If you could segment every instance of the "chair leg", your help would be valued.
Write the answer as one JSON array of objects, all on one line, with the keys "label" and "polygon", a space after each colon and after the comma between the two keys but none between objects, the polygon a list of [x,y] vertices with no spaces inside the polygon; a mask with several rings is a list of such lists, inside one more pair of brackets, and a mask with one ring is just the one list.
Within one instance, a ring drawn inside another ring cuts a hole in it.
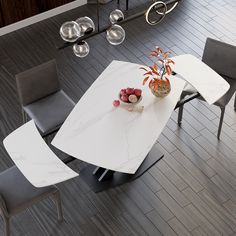
[{"label": "chair leg", "polygon": [[4,219],[5,227],[5,236],[10,236],[10,218],[4,216],[3,219]]},{"label": "chair leg", "polygon": [[[178,125],[180,126],[182,121],[183,113],[184,105],[182,105],[179,107],[178,116]],[[181,102],[182,98],[183,100],[185,96],[181,95],[180,100]]]},{"label": "chair leg", "polygon": [[54,192],[52,196],[56,205],[57,209],[58,221],[61,221],[59,222],[63,221],[63,217],[62,208],[61,199],[59,190],[56,190],[58,191]]},{"label": "chair leg", "polygon": [[235,112],[236,110],[236,92],[235,94],[234,107]]},{"label": "chair leg", "polygon": [[225,107],[221,107],[221,113],[219,125],[218,130],[217,138],[220,139],[220,137],[223,121],[225,111]]},{"label": "chair leg", "polygon": [[182,121],[183,113],[184,105],[182,105],[179,107],[178,116],[178,125],[180,126]]},{"label": "chair leg", "polygon": [[27,122],[27,116],[26,112],[22,109],[22,116],[23,124]]}]

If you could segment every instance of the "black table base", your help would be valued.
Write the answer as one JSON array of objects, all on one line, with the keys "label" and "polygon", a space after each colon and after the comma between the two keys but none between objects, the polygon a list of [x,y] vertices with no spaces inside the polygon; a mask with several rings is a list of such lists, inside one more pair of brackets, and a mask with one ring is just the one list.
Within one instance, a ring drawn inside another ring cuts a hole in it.
[{"label": "black table base", "polygon": [[164,155],[159,151],[155,144],[135,174],[128,174],[119,172],[115,172],[110,170],[95,166],[90,164],[83,169],[80,173],[80,177],[89,185],[94,192],[100,192],[123,184],[132,181],[141,176],[160,160],[162,159]]}]

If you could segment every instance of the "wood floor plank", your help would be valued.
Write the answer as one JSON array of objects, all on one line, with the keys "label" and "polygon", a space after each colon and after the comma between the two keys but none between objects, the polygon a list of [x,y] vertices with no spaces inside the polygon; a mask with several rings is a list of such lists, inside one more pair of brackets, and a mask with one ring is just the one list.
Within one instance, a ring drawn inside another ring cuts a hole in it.
[{"label": "wood floor plank", "polygon": [[149,172],[146,172],[141,178],[142,181],[155,193],[160,190],[162,189],[162,187],[152,176]]},{"label": "wood floor plank", "polygon": [[236,203],[234,196],[235,196],[236,192],[227,182],[225,182],[223,178],[222,178],[217,174],[211,178],[212,182],[216,184],[219,188],[220,189],[233,201]]},{"label": "wood floor plank", "polygon": [[215,146],[208,142],[209,141],[202,136],[199,137],[195,139],[195,140],[215,159],[228,171],[233,175],[235,175],[236,162],[236,158],[235,161],[232,157],[228,158],[229,157],[225,154],[223,155],[220,150],[215,147]]},{"label": "wood floor plank", "polygon": [[139,221],[136,221],[134,217],[128,213],[127,212],[123,212],[122,214],[123,215],[119,217],[120,221],[128,228],[130,233],[132,234],[130,235],[136,235],[140,236],[144,235],[148,235],[142,228],[138,222]]},{"label": "wood floor plank", "polygon": [[[189,158],[191,162],[192,162],[202,170],[207,176],[212,177],[215,173],[215,172],[205,161],[201,159],[202,157],[200,156],[195,152],[187,145],[183,142],[181,140],[177,135],[173,133],[168,131],[169,130],[165,128],[164,132],[165,136],[175,144],[178,148],[178,150],[185,154],[187,158]],[[207,155],[207,159],[209,156],[210,155]]]},{"label": "wood floor plank", "polygon": [[148,217],[153,223],[160,231],[163,235],[170,236],[177,236],[177,235],[173,230],[168,224],[168,223],[165,222],[155,210],[152,211],[148,213],[147,214]]},{"label": "wood floor plank", "polygon": [[223,167],[218,161],[213,158],[207,161],[208,165],[212,167],[217,173],[220,176],[236,190],[236,177],[234,176]]},{"label": "wood floor plank", "polygon": [[128,198],[125,194],[121,194],[117,197],[119,197],[119,199],[127,209],[127,210],[138,223],[146,233],[146,234],[151,235],[161,235],[160,231],[154,226],[148,218],[144,215],[143,214],[136,204],[134,204],[132,200]]},{"label": "wood floor plank", "polygon": [[208,206],[210,206],[223,221],[234,231],[235,231],[236,227],[236,218],[226,210],[225,209],[225,208],[219,205],[217,199],[215,199],[213,195],[210,194],[205,190],[199,193],[199,194],[202,199],[206,202],[207,202]]},{"label": "wood floor plank", "polygon": [[207,236],[207,235],[201,227],[197,228],[196,229],[192,231],[192,235],[195,236]]},{"label": "wood floor plank", "polygon": [[189,198],[189,199],[196,208],[207,218],[209,222],[211,222],[214,226],[221,234],[225,235],[232,234],[233,232],[225,222],[218,216],[216,214],[200,197],[189,188],[183,190],[184,195]]},{"label": "wood floor plank", "polygon": [[[190,123],[185,119],[183,119],[181,123],[181,128],[178,124],[178,129],[175,130],[175,132],[178,132],[180,128],[188,133],[191,137],[192,138],[194,139],[200,135],[198,131],[192,126],[192,123]],[[177,115],[177,113],[174,112],[171,118],[172,119],[176,122],[178,120]],[[191,120],[192,122],[192,119]]]},{"label": "wood floor plank", "polygon": [[206,129],[205,129],[201,131],[201,133],[208,141],[214,145],[216,149],[223,153],[226,153],[228,157],[232,159],[234,162],[235,158],[235,154],[234,150],[233,150],[227,146],[224,142],[218,140],[217,137]]},{"label": "wood floor plank", "polygon": [[134,187],[151,205],[158,213],[161,217],[167,221],[168,220],[174,217],[173,216],[173,215],[167,206],[151,191],[150,190],[141,180],[136,180],[133,184],[132,182],[132,187]]},{"label": "wood floor plank", "polygon": [[189,205],[185,207],[185,209],[188,213],[190,215],[194,218],[194,220],[199,227],[195,229],[198,229],[200,227],[208,235],[220,236],[221,234],[220,232],[215,229],[214,225],[211,224],[202,213],[198,211],[194,205],[190,204]]},{"label": "wood floor plank", "polygon": [[137,191],[133,188],[130,188],[130,186],[124,185],[125,186],[121,186],[121,188],[128,197],[133,200],[136,205],[138,205],[141,211],[145,214],[146,214],[154,209],[153,208],[147,200]]},{"label": "wood floor plank", "polygon": [[[169,176],[173,175],[173,179],[174,177],[177,181],[180,177],[182,178],[182,182],[179,181],[180,183],[185,182],[183,183],[181,189],[179,186],[180,191],[181,191],[187,187],[188,185],[192,187],[195,191],[196,192],[203,190],[203,185],[202,187],[198,180],[194,178],[188,170],[177,161],[175,160],[173,156],[168,154],[169,153],[164,152],[162,148],[161,147],[157,145],[158,148],[163,152],[165,156],[165,160],[167,166],[165,168],[161,165],[159,165],[165,161],[163,160],[163,161],[159,163],[158,167],[162,172],[163,170],[164,169],[173,169],[177,174],[174,175],[170,173],[169,175],[167,171],[166,177],[167,175],[169,179]],[[172,182],[174,182],[173,180]],[[168,167],[169,165],[169,168]]]},{"label": "wood floor plank", "polygon": [[235,203],[230,200],[226,202],[222,205],[229,211],[227,212],[230,212],[234,217],[235,219],[236,217],[236,203]]},{"label": "wood floor plank", "polygon": [[196,223],[193,220],[189,214],[181,207],[180,206],[165,190],[160,190],[160,191],[156,193],[159,198],[171,209],[173,213],[189,231],[191,231],[197,227]]},{"label": "wood floor plank", "polygon": [[150,171],[151,175],[156,179],[158,180],[158,181],[166,191],[172,195],[173,197],[182,207],[188,205],[189,203],[189,202],[185,196],[179,191],[176,186],[172,184],[162,172],[161,170],[155,167],[153,167]]},{"label": "wood floor plank", "polygon": [[[206,175],[192,163],[186,157],[183,153],[179,152],[176,152],[172,154],[174,158],[178,161],[190,171],[191,173],[201,184],[203,186],[211,192],[217,197],[217,199],[223,203],[228,200],[229,200],[229,196],[225,193],[224,189],[220,188],[217,184],[213,183],[212,181],[208,179]],[[213,177],[216,176],[215,174]]]},{"label": "wood floor plank", "polygon": [[175,217],[168,221],[169,224],[178,235],[185,236],[189,236],[191,235],[189,231],[185,228],[183,224],[181,224],[181,222]]},{"label": "wood floor plank", "polygon": [[[163,172],[165,176],[167,176],[168,179],[181,191],[187,187],[188,186],[186,182],[176,173],[175,169],[172,169],[168,164],[168,163],[163,160],[158,164],[158,169]],[[165,157],[167,156],[165,153]]]}]

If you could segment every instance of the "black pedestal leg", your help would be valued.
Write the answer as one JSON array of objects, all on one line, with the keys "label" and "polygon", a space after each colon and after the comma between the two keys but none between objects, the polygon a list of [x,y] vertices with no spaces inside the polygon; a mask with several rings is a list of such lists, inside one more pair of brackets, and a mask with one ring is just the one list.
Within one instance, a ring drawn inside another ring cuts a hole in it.
[{"label": "black pedestal leg", "polygon": [[97,179],[99,182],[104,181],[111,179],[114,173],[114,171],[100,167],[96,167],[93,172],[92,174],[98,177],[98,179]]},{"label": "black pedestal leg", "polygon": [[108,180],[112,178],[114,173],[115,172],[107,169],[106,169],[103,173],[99,178],[98,180],[99,182]]},{"label": "black pedestal leg", "polygon": [[89,185],[94,192],[98,192],[106,190],[126,183],[136,179],[141,176],[160,160],[163,158],[163,154],[159,151],[157,147],[154,145],[151,150],[135,173],[136,174],[128,174],[120,172],[115,172],[111,170],[106,169],[92,165],[87,165],[84,169],[80,171],[80,176],[83,181]]}]

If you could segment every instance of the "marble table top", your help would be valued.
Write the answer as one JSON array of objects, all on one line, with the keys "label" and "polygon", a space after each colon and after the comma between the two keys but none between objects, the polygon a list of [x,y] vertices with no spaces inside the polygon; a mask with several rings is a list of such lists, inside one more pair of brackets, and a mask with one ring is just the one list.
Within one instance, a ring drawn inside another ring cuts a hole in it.
[{"label": "marble table top", "polygon": [[227,92],[230,87],[227,81],[224,80],[221,76],[208,66],[200,60],[193,56],[188,54],[182,55],[171,58],[176,64],[172,67],[175,72],[183,78],[194,87],[209,104],[213,104],[218,100]]},{"label": "marble table top", "polygon": [[[53,145],[64,152],[78,159],[94,165],[112,170],[131,174],[135,173],[149,152],[164,128],[174,109],[186,82],[175,76],[170,77],[171,87],[171,91],[169,95],[163,98],[156,98],[151,92],[147,86],[142,86],[143,72],[138,68],[142,65],[119,61],[113,61],[96,80],[86,92],[72,111],[56,135],[52,142]],[[118,94],[120,89],[129,87],[140,88],[143,90],[143,99],[135,106],[144,106],[143,113],[135,112],[130,112],[121,107],[114,108],[112,104],[113,100],[118,99]]]},{"label": "marble table top", "polygon": [[8,153],[18,168],[22,173],[29,181],[33,185],[36,187],[43,187],[55,184],[78,176],[78,174],[72,170],[59,159],[50,149],[42,138],[37,129],[33,121],[31,120],[14,131],[10,134],[4,139],[3,143]]}]

